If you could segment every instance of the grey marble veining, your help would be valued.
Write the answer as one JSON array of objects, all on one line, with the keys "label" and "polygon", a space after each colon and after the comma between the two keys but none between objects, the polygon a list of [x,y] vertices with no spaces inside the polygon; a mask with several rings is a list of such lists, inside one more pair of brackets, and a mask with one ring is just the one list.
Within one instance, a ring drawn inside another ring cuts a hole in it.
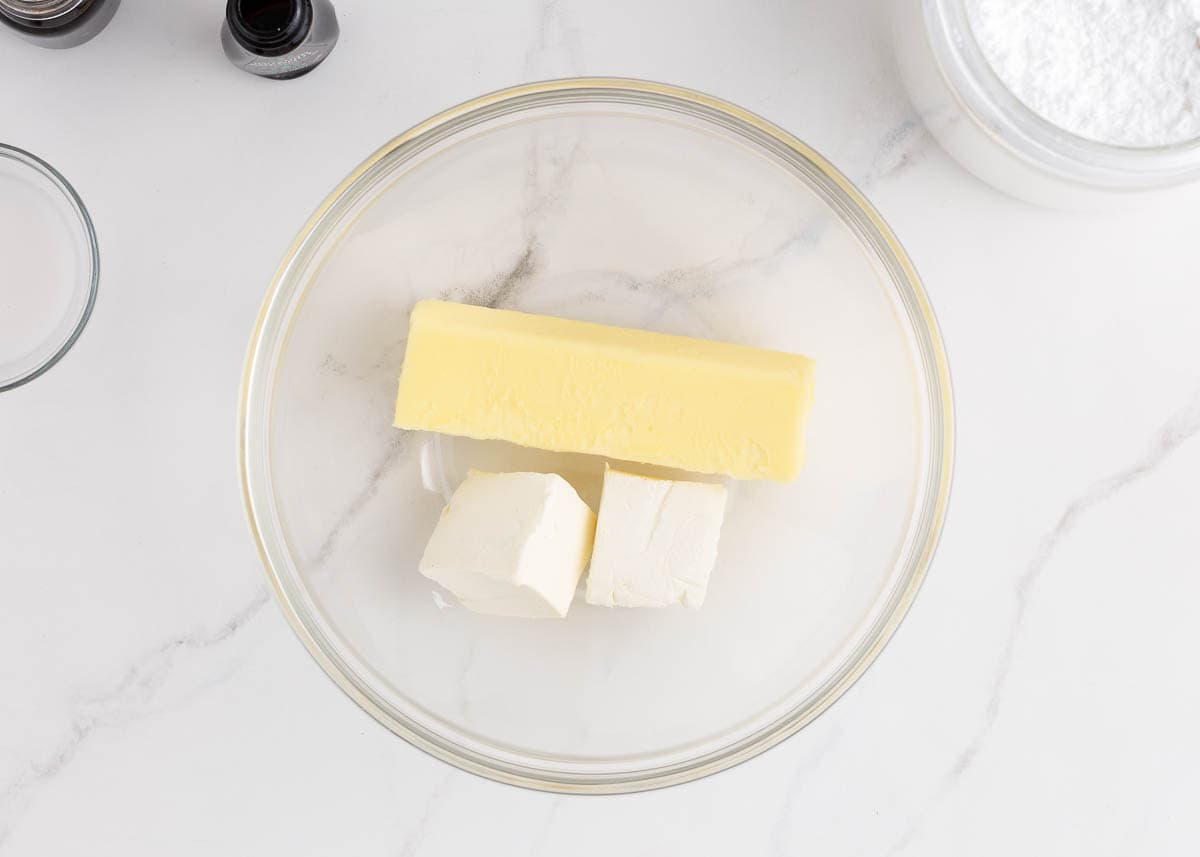
[{"label": "grey marble veining", "polygon": [[1027,615],[1041,578],[1050,571],[1052,559],[1061,542],[1072,534],[1080,520],[1094,508],[1111,500],[1128,487],[1152,475],[1167,463],[1177,450],[1200,433],[1200,390],[1197,390],[1155,433],[1141,454],[1129,464],[1096,480],[1068,504],[1049,531],[1040,540],[1033,556],[1016,581],[1014,589],[1014,606],[991,679],[987,703],[965,746],[957,753],[950,768],[946,770],[925,802],[927,809],[908,826],[886,853],[897,854],[906,850],[919,835],[925,815],[938,807],[975,765],[1002,711],[1016,649],[1025,627]]},{"label": "grey marble veining", "polygon": [[108,686],[79,700],[70,716],[70,729],[46,755],[25,762],[15,777],[5,784],[0,792],[0,847],[4,844],[10,828],[34,793],[70,765],[83,745],[101,730],[119,728],[141,717],[145,703],[153,697],[181,658],[205,653],[209,649],[226,644],[256,618],[270,600],[265,586],[257,590],[252,598],[213,628],[193,631],[171,638],[145,653]]}]

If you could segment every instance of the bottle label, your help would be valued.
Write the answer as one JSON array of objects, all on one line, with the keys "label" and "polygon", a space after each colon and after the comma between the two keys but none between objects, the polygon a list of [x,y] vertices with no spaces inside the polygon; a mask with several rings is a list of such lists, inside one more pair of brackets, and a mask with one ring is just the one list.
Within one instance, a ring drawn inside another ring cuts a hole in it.
[{"label": "bottle label", "polygon": [[301,48],[291,54],[278,57],[254,59],[245,64],[245,69],[252,71],[277,71],[283,69],[294,69],[304,67],[320,60],[323,52],[317,50]]}]

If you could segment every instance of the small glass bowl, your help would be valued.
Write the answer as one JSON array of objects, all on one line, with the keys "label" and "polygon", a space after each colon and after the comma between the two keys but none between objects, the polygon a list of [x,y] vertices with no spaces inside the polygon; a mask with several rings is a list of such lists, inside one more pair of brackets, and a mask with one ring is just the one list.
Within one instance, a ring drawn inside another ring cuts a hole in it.
[{"label": "small glass bowl", "polygon": [[1173,189],[1200,177],[1200,138],[1157,147],[1129,147],[1098,142],[1067,131],[1033,112],[1002,82],[987,60],[970,25],[963,0],[897,0],[893,5],[893,30],[897,59],[905,85],[922,119],[944,148],[966,168],[993,186],[1016,197],[1057,208],[1088,209],[1113,207],[1146,192]]},{"label": "small glass bowl", "polygon": [[58,362],[77,341],[90,317],[99,285],[99,254],[95,228],[84,204],[70,183],[48,163],[26,151],[0,142],[0,298],[0,392],[18,387],[40,376]]}]

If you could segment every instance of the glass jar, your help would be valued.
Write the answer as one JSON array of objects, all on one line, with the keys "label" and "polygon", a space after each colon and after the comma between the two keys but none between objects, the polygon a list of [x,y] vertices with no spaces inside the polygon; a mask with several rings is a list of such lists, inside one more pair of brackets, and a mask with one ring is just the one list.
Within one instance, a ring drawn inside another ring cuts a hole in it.
[{"label": "glass jar", "polygon": [[1156,147],[1131,147],[1097,142],[1065,130],[1030,110],[999,78],[985,56],[970,25],[963,0],[893,0],[893,30],[898,64],[906,87],[922,120],[942,146],[968,170],[997,188],[1019,198],[1054,207],[1071,209],[1108,208],[1147,194],[1180,187],[1200,177],[1200,138]]},{"label": "glass jar", "polygon": [[30,42],[49,48],[68,48],[82,44],[96,35],[112,20],[121,0],[0,0],[0,24],[5,24]]}]

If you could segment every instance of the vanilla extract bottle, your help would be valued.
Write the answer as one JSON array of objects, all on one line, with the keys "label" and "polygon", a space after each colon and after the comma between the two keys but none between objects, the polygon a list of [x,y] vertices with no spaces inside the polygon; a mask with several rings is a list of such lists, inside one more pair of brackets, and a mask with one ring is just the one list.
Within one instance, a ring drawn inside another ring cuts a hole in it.
[{"label": "vanilla extract bottle", "polygon": [[339,27],[335,11],[329,0],[228,0],[221,39],[225,54],[235,66],[250,73],[269,79],[283,80],[299,77],[313,70],[330,54],[338,39]]}]

